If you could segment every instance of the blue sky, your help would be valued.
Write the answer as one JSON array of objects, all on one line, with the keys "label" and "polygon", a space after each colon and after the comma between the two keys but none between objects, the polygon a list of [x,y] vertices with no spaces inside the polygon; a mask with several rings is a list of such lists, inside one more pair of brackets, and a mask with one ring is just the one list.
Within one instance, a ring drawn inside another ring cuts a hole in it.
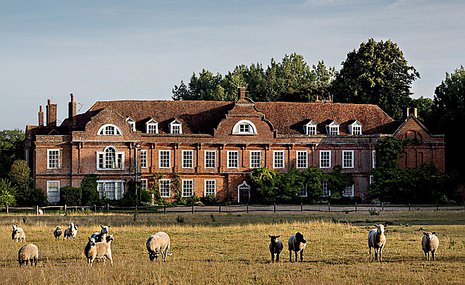
[{"label": "blue sky", "polygon": [[420,73],[421,77],[413,86],[414,97],[432,97],[436,86],[444,79],[446,73],[465,64],[465,1],[402,0],[392,1],[337,0],[247,1],[166,0],[162,1],[40,1],[0,1],[0,129],[24,128],[28,124],[36,124],[38,107],[50,98],[58,104],[59,120],[65,119],[69,93],[74,93],[82,113],[98,100],[127,99],[170,99],[173,86],[182,80],[188,81],[192,73],[204,69],[224,73],[241,64],[261,63],[266,66],[272,57],[280,61],[285,54],[296,52],[303,55],[310,65],[320,60],[338,69],[349,52],[371,37],[380,40],[390,39],[398,44],[407,59]]}]

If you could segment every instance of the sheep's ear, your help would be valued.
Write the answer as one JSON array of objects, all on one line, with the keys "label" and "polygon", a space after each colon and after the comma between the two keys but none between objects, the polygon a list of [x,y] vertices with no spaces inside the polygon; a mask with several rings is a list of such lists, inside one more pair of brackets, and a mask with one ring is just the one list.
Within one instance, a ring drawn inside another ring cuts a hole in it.
[{"label": "sheep's ear", "polygon": [[379,225],[378,224],[374,224],[375,227],[379,227]]},{"label": "sheep's ear", "polygon": [[428,235],[428,233],[427,232],[423,232],[423,235]]},{"label": "sheep's ear", "polygon": [[436,232],[432,232],[433,235],[436,235]]},{"label": "sheep's ear", "polygon": [[276,236],[276,238],[279,238],[281,236]]},{"label": "sheep's ear", "polygon": [[273,237],[271,235],[267,235],[271,238]]},{"label": "sheep's ear", "polygon": [[100,225],[101,228],[103,228],[103,225]]},{"label": "sheep's ear", "polygon": [[90,239],[92,238],[88,237],[89,242],[92,240]]}]

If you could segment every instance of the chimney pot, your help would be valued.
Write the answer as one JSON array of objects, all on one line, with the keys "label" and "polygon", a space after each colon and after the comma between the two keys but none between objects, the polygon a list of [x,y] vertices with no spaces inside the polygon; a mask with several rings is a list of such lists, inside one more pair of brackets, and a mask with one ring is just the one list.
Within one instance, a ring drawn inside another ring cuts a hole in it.
[{"label": "chimney pot", "polygon": [[44,115],[42,105],[39,106],[38,119],[38,124],[40,127],[44,126]]},{"label": "chimney pot", "polygon": [[73,119],[76,115],[76,110],[77,104],[74,100],[74,96],[72,93],[70,94],[71,100],[68,104],[68,119],[72,121],[73,121]]},{"label": "chimney pot", "polygon": [[246,95],[246,88],[244,87],[239,87],[239,100],[241,100],[245,99]]},{"label": "chimney pot", "polygon": [[47,116],[46,114],[46,120],[47,126],[51,126],[55,127],[57,122],[57,104],[52,104],[50,99],[48,99],[46,109]]}]

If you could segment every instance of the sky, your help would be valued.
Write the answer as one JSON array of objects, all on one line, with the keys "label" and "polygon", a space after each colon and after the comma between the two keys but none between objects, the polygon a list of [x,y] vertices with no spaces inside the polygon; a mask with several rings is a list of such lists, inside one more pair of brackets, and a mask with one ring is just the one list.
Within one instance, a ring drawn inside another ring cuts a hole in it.
[{"label": "sky", "polygon": [[272,58],[279,61],[287,54],[298,53],[311,65],[321,60],[339,70],[348,53],[370,38],[380,41],[389,39],[398,44],[408,62],[416,68],[422,77],[413,84],[413,97],[433,97],[435,88],[444,80],[446,72],[450,73],[465,63],[465,1],[401,0],[291,0],[287,1],[269,0],[244,0],[222,1],[193,0],[127,1],[112,0],[50,1],[0,0],[0,129],[24,129],[26,125],[36,125],[39,105],[45,105],[48,98],[58,105],[58,122],[67,117],[67,103],[72,92],[78,104],[78,113],[84,112],[99,100],[138,99],[171,99],[173,87],[183,81],[188,82],[193,73],[205,69],[223,74],[241,64],[260,63],[267,66]]}]

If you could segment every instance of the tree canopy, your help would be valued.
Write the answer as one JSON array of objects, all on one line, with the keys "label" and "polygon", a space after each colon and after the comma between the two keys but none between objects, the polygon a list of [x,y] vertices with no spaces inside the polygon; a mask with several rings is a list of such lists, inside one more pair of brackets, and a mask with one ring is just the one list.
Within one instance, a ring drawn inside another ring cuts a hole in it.
[{"label": "tree canopy", "polygon": [[23,131],[15,129],[17,130],[6,130],[0,131],[0,177],[6,177],[8,172],[10,169],[13,162],[23,156],[24,147],[23,143],[25,136]]},{"label": "tree canopy", "polygon": [[290,55],[285,55],[280,63],[272,59],[270,65],[265,68],[259,63],[253,64],[249,66],[244,65],[236,66],[233,71],[229,71],[225,76],[203,69],[197,76],[194,72],[187,86],[183,81],[172,89],[174,100],[220,100],[233,101],[237,99],[237,91],[238,87],[246,87],[248,92],[248,97],[255,101],[301,101],[306,102],[315,101],[317,97],[323,97],[328,96],[328,89],[336,74],[334,67],[326,67],[323,61],[318,62],[317,65],[309,66],[302,55],[294,53]]},{"label": "tree canopy", "polygon": [[349,52],[346,59],[342,64],[342,68],[335,78],[331,90],[334,96],[334,100],[338,102],[363,103],[375,104],[379,105],[382,109],[395,119],[401,119],[403,115],[403,110],[408,107],[411,101],[410,95],[411,95],[410,89],[413,82],[421,76],[419,74],[413,66],[409,66],[408,63],[399,47],[390,40],[377,42],[371,38],[365,43],[361,43],[359,49]]}]

